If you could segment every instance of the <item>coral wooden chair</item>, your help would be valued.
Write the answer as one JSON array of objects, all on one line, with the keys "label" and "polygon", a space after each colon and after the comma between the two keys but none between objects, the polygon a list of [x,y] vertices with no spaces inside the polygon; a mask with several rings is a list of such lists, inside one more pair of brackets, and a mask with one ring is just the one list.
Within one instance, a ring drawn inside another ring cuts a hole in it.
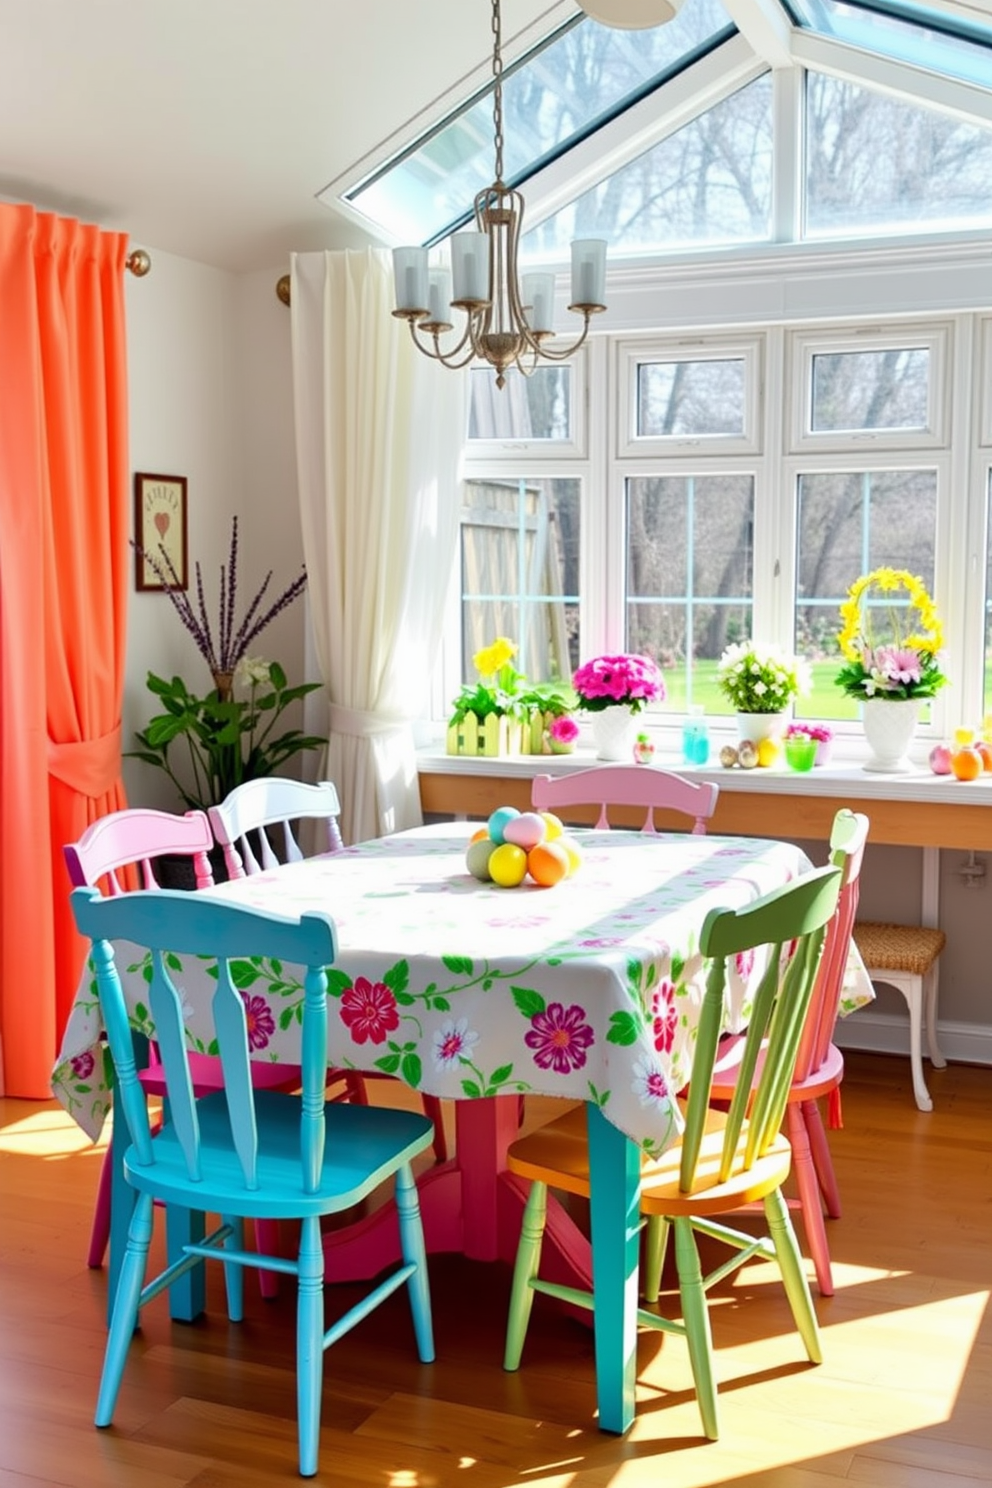
[{"label": "coral wooden chair", "polygon": [[[221,804],[210,808],[209,814],[215,840],[222,847],[229,878],[239,879],[279,865],[280,859],[269,840],[268,829],[279,828],[284,862],[299,862],[305,857],[292,830],[292,823],[307,820],[321,821],[324,831],[323,851],[336,852],[344,850],[337,821],[341,806],[334,783],[327,781],[314,785],[279,777],[269,777],[248,781],[232,790]],[[441,1101],[425,1094],[422,1103],[434,1126],[433,1150],[438,1163],[447,1159],[447,1146]],[[346,1081],[350,1100],[357,1104],[368,1104],[366,1080],[392,1078],[377,1072],[338,1071],[333,1073]],[[256,843],[254,851],[250,837],[254,836]]]},{"label": "coral wooden chair", "polygon": [[[710,961],[699,1024],[682,1141],[660,1158],[643,1161],[641,1173],[641,1213],[663,1219],[665,1236],[673,1226],[683,1320],[674,1321],[640,1308],[638,1324],[686,1337],[704,1431],[711,1440],[718,1437],[717,1397],[706,1295],[708,1287],[756,1254],[777,1260],[795,1322],[811,1362],[822,1360],[816,1315],[782,1188],[790,1170],[791,1150],[780,1129],[828,923],[836,909],[842,872],[828,865],[743,908],[710,911],[701,933],[700,950]],[[545,1292],[575,1305],[595,1309],[596,1295],[542,1280],[538,1274],[549,1186],[589,1198],[590,1184],[585,1110],[578,1108],[509,1146],[508,1170],[531,1182],[516,1259],[510,1303],[504,1368],[518,1368],[535,1291]],[[740,953],[768,946],[767,965],[756,995],[738,1085],[726,1114],[709,1107],[710,1086],[725,1009],[727,961]],[[715,1217],[761,1199],[769,1234],[756,1237],[720,1223]],[[707,1275],[702,1275],[695,1231],[730,1246],[735,1254]],[[754,1092],[751,1085],[763,1047],[764,1059]]]},{"label": "coral wooden chair", "polygon": [[[197,889],[212,886],[213,878],[208,854],[214,843],[206,813],[191,811],[182,816],[150,809],[130,808],[109,814],[93,823],[76,843],[65,845],[63,851],[72,887],[104,885],[109,895],[116,898],[124,889],[118,874],[130,865],[140,865],[141,882],[146,890],[159,890],[152,863],[167,854],[193,858]],[[88,1265],[98,1267],[102,1264],[111,1229],[111,1198],[115,1176],[114,1143],[106,1154],[101,1172],[88,1255]],[[251,1067],[254,1083],[277,1090],[298,1090],[302,1074],[298,1066],[257,1062]],[[196,1094],[205,1094],[222,1086],[222,1072],[218,1059],[194,1052],[189,1061]],[[153,1047],[149,1065],[138,1074],[147,1095],[165,1096],[164,1076]],[[276,1277],[263,1273],[259,1280],[264,1295],[274,1295],[277,1289]],[[272,1236],[262,1236],[263,1247],[272,1248]]]},{"label": "coral wooden chair", "polygon": [[[309,1477],[317,1472],[324,1351],[401,1285],[407,1285],[419,1358],[428,1363],[434,1356],[425,1246],[411,1161],[431,1144],[431,1124],[419,1113],[325,1102],[327,1055],[327,967],[335,961],[335,930],[330,916],[307,914],[297,921],[182,892],[136,893],[105,899],[94,889],[75,889],[71,901],[78,926],[92,941],[98,991],[130,1139],[124,1158],[124,1177],[136,1196],[113,1310],[95,1416],[97,1426],[109,1426],[141,1307],[208,1258],[224,1263],[229,1318],[242,1320],[243,1267],[257,1264],[258,1256],[243,1247],[243,1221],[296,1220],[301,1226],[297,1257],[265,1256],[265,1264],[297,1278],[297,1389],[300,1474]],[[245,1005],[231,975],[231,960],[257,955],[306,967],[302,1024],[302,1098],[253,1086]],[[393,1182],[403,1262],[325,1331],[321,1217],[339,1214],[356,1205],[389,1179]],[[168,1112],[161,1129],[151,1133],[143,1088],[137,1078],[131,1029],[112,944],[121,939],[151,951],[149,1003],[158,1035],[168,1094]],[[217,965],[217,986],[209,1006],[223,1074],[222,1089],[196,1099],[184,1032],[181,978],[172,958],[207,957]],[[150,1281],[146,1279],[154,1200],[221,1217],[218,1227]]]},{"label": "coral wooden chair", "polygon": [[930,1061],[935,1068],[945,1068],[946,1062],[937,1042],[938,959],[946,943],[946,933],[937,927],[862,921],[855,924],[854,937],[873,984],[892,986],[906,998],[910,1019],[910,1046],[912,1081],[916,1105],[922,1111],[931,1112],[933,1103],[925,1081],[922,1058],[922,1034],[925,1027]]},{"label": "coral wooden chair", "polygon": [[[794,1170],[808,1247],[813,1260],[820,1294],[828,1297],[835,1292],[823,1208],[831,1218],[841,1217],[840,1195],[818,1102],[828,1096],[831,1126],[840,1126],[839,1091],[844,1072],[843,1056],[832,1040],[839,1009],[860,890],[860,874],[869,824],[867,816],[841,808],[835,817],[830,838],[830,862],[843,873],[837,912],[827,930],[824,949],[788,1095],[786,1130],[792,1148]],[[711,1086],[711,1099],[725,1102],[732,1097],[745,1047],[742,1036],[726,1042],[721,1050]],[[654,1258],[645,1264],[649,1277],[645,1292],[649,1299],[658,1295]]]},{"label": "coral wooden chair", "polygon": [[714,812],[719,794],[719,784],[692,780],[672,772],[633,765],[614,765],[597,767],[554,777],[544,774],[535,777],[532,784],[532,805],[535,810],[557,812],[563,807],[582,805],[598,805],[599,812],[596,829],[609,828],[608,811],[609,806],[645,807],[647,812],[642,831],[655,833],[654,809],[674,811],[691,818],[693,834],[705,834],[707,822]]}]

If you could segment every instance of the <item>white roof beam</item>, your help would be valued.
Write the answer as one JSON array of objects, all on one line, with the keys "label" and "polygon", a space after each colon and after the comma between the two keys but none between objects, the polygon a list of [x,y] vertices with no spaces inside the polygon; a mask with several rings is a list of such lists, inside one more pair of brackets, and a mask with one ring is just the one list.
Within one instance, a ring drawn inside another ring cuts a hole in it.
[{"label": "white roof beam", "polygon": [[774,70],[793,65],[791,42],[793,28],[785,12],[776,0],[722,0],[723,7],[756,53]]}]

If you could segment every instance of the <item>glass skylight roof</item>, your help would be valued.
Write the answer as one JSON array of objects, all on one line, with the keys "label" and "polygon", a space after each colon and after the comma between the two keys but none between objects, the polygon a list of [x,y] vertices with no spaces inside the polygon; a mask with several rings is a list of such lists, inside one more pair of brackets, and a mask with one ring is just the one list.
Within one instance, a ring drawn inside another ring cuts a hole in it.
[{"label": "glass skylight roof", "polygon": [[948,12],[915,5],[860,4],[857,0],[788,0],[802,26],[863,49],[989,89],[992,85],[992,22],[987,26],[955,19]]},{"label": "glass skylight roof", "polygon": [[[688,0],[676,18],[665,26],[636,32],[608,28],[584,17],[565,25],[543,46],[503,73],[504,178],[515,186],[689,64],[696,57],[735,31],[719,0]],[[494,170],[491,86],[413,147],[344,196],[349,203],[399,242],[434,243],[468,220],[474,195],[492,181]]]},{"label": "glass skylight roof", "polygon": [[[760,240],[770,235],[773,143],[767,81],[753,80],[760,67],[781,67],[781,50],[766,59],[760,51],[768,33],[741,11],[741,34],[719,0],[687,0],[673,21],[649,31],[611,29],[579,14],[503,72],[504,179],[518,187],[557,161],[540,181],[557,180],[556,211],[526,234],[526,256],[558,257],[575,231],[607,237],[614,249],[645,253],[656,247]],[[970,179],[986,165],[991,108],[974,88],[992,97],[992,25],[909,0],[766,0],[780,5],[790,28],[848,48],[839,71],[855,92],[859,53],[886,60],[885,87],[898,113],[899,69],[905,69],[904,103],[922,115],[914,127],[923,139],[925,111],[932,110],[934,136],[966,151],[968,177],[950,191],[893,179],[890,200],[878,200],[876,211],[840,212],[824,198],[808,205],[807,230],[820,237],[916,223],[918,230],[955,230],[988,218]],[[449,116],[342,196],[378,236],[394,242],[434,245],[471,220],[473,198],[495,174],[490,82]],[[708,142],[716,147],[695,182],[704,189],[706,211],[690,222],[679,165],[690,167]],[[748,86],[735,88],[732,76],[723,100],[712,93],[712,70],[725,49],[739,80],[749,45],[757,63]],[[692,96],[695,63],[710,69],[710,98],[693,121],[684,108],[685,89]],[[609,174],[597,185],[588,164],[598,131],[609,125]],[[562,207],[561,180],[570,180],[568,151],[587,140],[571,203]],[[937,75],[949,98],[919,96],[919,72]],[[655,142],[645,153],[644,118],[658,100]],[[623,150],[624,118],[632,108],[638,118],[625,160]],[[681,88],[684,100],[666,129],[666,101]],[[880,83],[866,59],[864,87]],[[757,116],[746,105],[762,100]]]}]

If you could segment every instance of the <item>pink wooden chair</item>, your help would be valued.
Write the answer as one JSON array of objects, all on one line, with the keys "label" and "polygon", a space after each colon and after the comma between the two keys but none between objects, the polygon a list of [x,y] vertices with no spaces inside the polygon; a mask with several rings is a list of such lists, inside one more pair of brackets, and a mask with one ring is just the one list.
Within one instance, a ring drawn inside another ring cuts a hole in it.
[{"label": "pink wooden chair", "polygon": [[[334,783],[327,781],[312,785],[281,777],[269,777],[248,781],[232,790],[221,804],[210,808],[209,817],[216,843],[222,847],[229,878],[237,879],[277,866],[280,860],[268,836],[272,829],[281,843],[282,861],[302,861],[304,854],[292,829],[292,823],[307,820],[319,821],[324,831],[320,850],[334,852],[344,850],[337,819],[341,807]],[[433,1151],[438,1162],[446,1160],[447,1149],[441,1100],[425,1094],[422,1098],[425,1111],[434,1127]],[[392,1078],[381,1073],[336,1070],[333,1074],[346,1080],[351,1103],[368,1105],[366,1080]]]},{"label": "pink wooden chair", "polygon": [[[128,865],[140,865],[141,886],[148,891],[159,889],[151,863],[167,854],[192,857],[198,890],[214,883],[208,852],[214,845],[208,818],[202,811],[191,811],[182,816],[154,810],[137,808],[117,811],[93,823],[76,843],[64,845],[64,855],[72,887],[99,887],[112,897],[125,891],[118,874]],[[110,1234],[113,1157],[109,1149],[102,1167],[87,1262],[95,1268],[101,1266]],[[253,1062],[251,1067],[255,1087],[289,1092],[300,1088],[301,1072],[297,1065]],[[197,1098],[223,1088],[223,1075],[219,1059],[199,1053],[191,1053],[189,1062]],[[165,1096],[164,1076],[153,1045],[150,1062],[139,1076],[146,1095]],[[259,1275],[263,1296],[275,1295],[278,1285],[274,1272]],[[275,1237],[263,1231],[268,1221],[259,1223],[259,1245],[264,1250],[276,1250]]]},{"label": "pink wooden chair", "polygon": [[[840,1003],[860,890],[860,874],[869,823],[867,816],[842,809],[835,816],[830,841],[830,863],[842,869],[841,890],[837,911],[828,929],[811,1005],[804,1026],[794,1075],[787,1099],[786,1129],[793,1152],[793,1163],[805,1231],[821,1295],[834,1295],[834,1285],[823,1208],[832,1219],[841,1216],[841,1201],[818,1102],[827,1095],[830,1126],[840,1127],[840,1086],[844,1071],[843,1056],[832,1040]],[[714,1102],[731,1099],[744,1039],[738,1038],[728,1041],[719,1060],[710,1091]]]},{"label": "pink wooden chair", "polygon": [[675,811],[693,820],[693,834],[705,834],[707,822],[714,812],[720,788],[716,783],[692,780],[672,772],[632,764],[596,767],[555,777],[546,774],[535,776],[532,785],[532,805],[535,810],[556,812],[563,807],[579,805],[599,805],[599,816],[594,826],[599,829],[609,828],[608,811],[609,806],[645,807],[647,812],[642,831],[655,833],[654,809]]}]

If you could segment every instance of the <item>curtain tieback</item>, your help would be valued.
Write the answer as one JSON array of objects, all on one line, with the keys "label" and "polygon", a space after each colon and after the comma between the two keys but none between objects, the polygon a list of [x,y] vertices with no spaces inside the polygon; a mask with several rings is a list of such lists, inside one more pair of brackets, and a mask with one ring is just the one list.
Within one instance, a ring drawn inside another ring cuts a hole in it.
[{"label": "curtain tieback", "polygon": [[121,757],[121,728],[119,725],[105,735],[85,741],[58,743],[48,739],[48,771],[60,781],[80,794],[96,799],[108,793],[120,777]]},{"label": "curtain tieback", "polygon": [[330,726],[333,733],[363,738],[395,731],[408,726],[410,720],[403,716],[368,712],[331,703],[329,711],[330,717]]}]

